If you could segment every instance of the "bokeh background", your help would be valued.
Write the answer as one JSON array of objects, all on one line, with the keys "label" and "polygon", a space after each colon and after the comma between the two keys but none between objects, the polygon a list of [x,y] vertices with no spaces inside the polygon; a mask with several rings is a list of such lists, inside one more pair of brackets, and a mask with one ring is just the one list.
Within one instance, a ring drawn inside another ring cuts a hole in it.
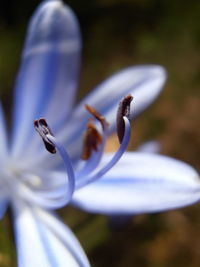
[{"label": "bokeh background", "polygon": [[[162,153],[184,160],[200,170],[200,124],[199,120],[200,108],[200,1],[161,0],[70,0],[66,2],[75,10],[81,25],[84,46],[83,47],[82,70],[80,82],[80,93],[79,98],[99,82],[111,74],[127,66],[146,63],[154,63],[164,65],[168,72],[168,80],[164,90],[159,99],[145,112],[134,123],[132,138],[130,149],[134,149],[144,141],[157,140],[161,143]],[[131,266],[142,267],[180,267],[200,267],[200,204],[191,207],[157,214],[133,216],[126,223],[122,223],[122,218],[113,219],[102,216],[87,214],[69,207],[60,210],[59,214],[77,235],[88,255],[93,267],[104,266],[127,267]],[[2,0],[0,4],[0,95],[3,101],[8,117],[10,109],[12,89],[19,61],[28,19],[40,1],[36,0],[29,1],[21,0]],[[9,213],[0,223],[0,267],[16,267],[11,218]],[[115,136],[110,141],[110,148],[115,147]]]}]

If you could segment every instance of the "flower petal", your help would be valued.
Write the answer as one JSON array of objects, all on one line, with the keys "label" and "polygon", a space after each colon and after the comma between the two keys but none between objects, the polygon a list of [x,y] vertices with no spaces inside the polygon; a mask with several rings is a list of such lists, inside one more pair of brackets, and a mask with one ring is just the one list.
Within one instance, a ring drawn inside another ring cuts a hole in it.
[{"label": "flower petal", "polygon": [[14,141],[13,153],[17,155],[27,142],[27,138],[32,134],[33,130],[32,124],[34,119],[45,116],[48,120],[51,126],[56,128],[68,114],[72,107],[75,96],[77,84],[77,77],[79,72],[80,50],[81,44],[79,28],[76,17],[68,6],[64,5],[62,1],[58,0],[49,0],[42,3],[38,8],[31,21],[28,29],[28,33],[22,57],[22,64],[17,79],[15,91],[14,106],[14,111],[13,115],[14,119],[13,135]]},{"label": "flower petal", "polygon": [[21,267],[51,267],[58,266],[62,267],[68,266],[72,267],[89,266],[88,261],[79,243],[69,228],[62,223],[54,216],[46,211],[31,207],[24,203],[15,203],[14,209],[15,217],[15,226],[16,242],[18,257],[18,266]]},{"label": "flower petal", "polygon": [[137,149],[137,151],[145,152],[150,153],[160,153],[161,149],[161,145],[158,141],[152,140],[150,141],[148,141],[141,144]]},{"label": "flower petal", "polygon": [[75,111],[75,116],[82,116],[82,111],[85,110],[84,105],[88,103],[92,106],[94,106],[97,111],[106,116],[106,119],[111,123],[113,117],[115,122],[116,114],[119,102],[125,95],[132,94],[134,98],[134,102],[132,106],[131,112],[131,116],[136,117],[150,105],[157,97],[162,89],[166,79],[166,73],[163,67],[156,65],[141,65],[127,68],[113,75],[101,83],[87,96],[80,103]]},{"label": "flower petal", "polygon": [[77,150],[80,149],[80,145],[76,145],[78,140],[80,143],[80,132],[83,132],[86,124],[90,115],[85,108],[85,104],[88,104],[94,107],[100,113],[104,116],[109,123],[109,128],[110,132],[114,131],[116,124],[116,115],[119,103],[125,95],[132,94],[133,96],[133,102],[131,106],[131,117],[136,117],[150,105],[158,96],[166,80],[166,73],[163,67],[156,65],[142,65],[140,66],[130,67],[125,69],[110,77],[95,88],[89,95],[84,98],[76,108],[68,123],[60,133],[60,139],[66,142],[68,146],[68,151],[73,146],[72,153],[77,153],[74,146],[75,142]]},{"label": "flower petal", "polygon": [[180,161],[164,156],[148,153],[137,152],[133,153],[126,153],[121,160],[105,177],[86,187],[77,191],[74,195],[72,203],[89,212],[108,214],[135,214],[149,212],[154,212],[181,207],[192,204],[200,200],[200,184],[199,177],[196,171],[189,165]]}]

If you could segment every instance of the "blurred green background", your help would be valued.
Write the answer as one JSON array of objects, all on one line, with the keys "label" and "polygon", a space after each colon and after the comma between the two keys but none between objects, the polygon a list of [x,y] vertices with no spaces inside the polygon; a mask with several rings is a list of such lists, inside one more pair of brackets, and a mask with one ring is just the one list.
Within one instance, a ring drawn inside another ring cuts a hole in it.
[{"label": "blurred green background", "polygon": [[[199,125],[200,99],[200,1],[158,0],[71,0],[67,2],[76,12],[81,25],[83,41],[83,53],[82,70],[80,84],[81,89],[79,97],[83,96],[90,89],[109,75],[127,66],[146,63],[154,63],[164,65],[168,72],[168,80],[164,90],[157,102],[134,122],[133,134],[130,149],[134,149],[144,141],[155,139],[161,142],[162,148],[162,153],[184,160],[200,170],[200,129]],[[200,267],[200,204],[190,207],[158,214],[141,215],[130,218],[129,222],[123,226],[116,225],[107,217],[87,214],[69,207],[59,211],[61,216],[77,235],[88,255],[93,267],[107,266],[126,267],[132,266],[141,267],[174,267]],[[19,62],[28,19],[40,1],[8,1],[2,0],[0,6],[0,93],[8,115],[11,101],[11,92]],[[9,213],[0,223],[0,267],[9,267],[15,266],[15,251],[12,234],[10,217]],[[117,217],[116,222],[121,220]]]}]

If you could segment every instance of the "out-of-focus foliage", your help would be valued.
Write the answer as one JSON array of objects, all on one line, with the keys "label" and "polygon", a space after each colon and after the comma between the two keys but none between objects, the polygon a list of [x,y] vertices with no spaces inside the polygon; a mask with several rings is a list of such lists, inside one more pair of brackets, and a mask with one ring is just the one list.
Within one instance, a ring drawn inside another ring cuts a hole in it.
[{"label": "out-of-focus foliage", "polygon": [[[167,84],[159,100],[134,123],[133,136],[130,148],[133,149],[143,141],[150,139],[158,139],[161,143],[163,153],[173,156],[188,162],[200,170],[200,131],[199,127],[200,97],[200,2],[194,0],[188,1],[170,0],[70,0],[66,1],[76,12],[80,21],[84,39],[82,73],[80,83],[81,90],[80,97],[88,90],[103,79],[114,72],[128,65],[148,63],[162,64],[167,68],[169,75]],[[155,215],[134,216],[127,225],[119,227],[119,223],[114,225],[106,217],[89,215],[70,208],[63,209],[59,212],[76,233],[87,252],[94,267],[107,266],[141,266],[156,267],[179,266],[199,267],[200,257],[200,207],[198,204],[188,208]],[[20,60],[20,51],[22,47],[27,22],[34,9],[40,1],[16,1],[18,0],[8,1],[2,0],[0,6],[0,92],[8,114],[11,101],[11,89],[14,83],[15,73]],[[0,222],[0,266],[5,267],[15,266],[12,238],[9,215]],[[116,146],[113,142],[110,147]]]}]

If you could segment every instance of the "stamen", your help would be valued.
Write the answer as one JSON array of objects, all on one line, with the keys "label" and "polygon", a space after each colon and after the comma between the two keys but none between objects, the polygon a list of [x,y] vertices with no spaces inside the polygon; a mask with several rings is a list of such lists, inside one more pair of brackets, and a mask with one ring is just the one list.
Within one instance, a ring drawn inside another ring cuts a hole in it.
[{"label": "stamen", "polygon": [[[56,153],[56,147],[62,159],[66,169],[68,181],[68,190],[65,196],[65,204],[66,204],[70,201],[75,188],[75,176],[71,161],[68,154],[64,148],[57,140],[53,135],[45,119],[34,120],[34,125],[37,132],[39,133],[43,140],[46,148],[48,147],[48,149],[47,150],[51,153]],[[49,150],[49,146],[47,145],[50,145],[50,151]]]},{"label": "stamen", "polygon": [[89,112],[90,113],[101,123],[103,131],[104,130],[106,130],[108,128],[109,124],[103,116],[99,113],[92,107],[86,104],[85,107]]},{"label": "stamen", "polygon": [[119,108],[118,109],[116,122],[117,126],[117,133],[120,144],[122,142],[125,130],[125,125],[123,117],[125,117],[129,119],[130,115],[130,105],[133,98],[131,95],[129,95],[125,97],[124,98],[119,104]]},{"label": "stamen", "polygon": [[[102,136],[96,128],[94,124],[92,119],[89,120],[87,127],[88,127],[85,136],[84,144],[83,148],[82,159],[87,161],[78,173],[77,172],[76,178],[83,177],[81,176],[86,175],[97,167],[102,157],[102,156],[106,141],[108,132],[108,127],[109,125],[105,118],[100,114],[92,107],[88,105],[85,105],[86,109],[90,112],[93,117],[100,122],[103,131]],[[93,146],[89,145],[92,143],[92,144],[96,144]]]},{"label": "stamen", "polygon": [[83,148],[82,157],[83,160],[87,160],[90,158],[92,151],[98,151],[98,145],[102,143],[102,137],[94,125],[92,120],[93,119],[89,120],[89,121],[87,125],[87,129],[85,133],[84,140],[83,144],[84,144]]},{"label": "stamen", "polygon": [[52,132],[48,125],[47,124],[45,119],[44,118],[40,118],[40,119],[34,121],[34,126],[36,130],[39,134],[41,137],[48,152],[53,153],[51,154],[55,154],[56,152],[55,146],[47,137],[48,133],[49,134],[53,136]]},{"label": "stamen", "polygon": [[120,146],[118,150],[113,156],[109,162],[94,174],[90,176],[86,177],[81,177],[78,179],[76,179],[76,189],[78,189],[97,180],[107,173],[119,160],[124,153],[128,145],[130,138],[130,123],[127,117],[124,116],[123,118],[125,125],[125,129],[123,138]]},{"label": "stamen", "polygon": [[[88,121],[87,128],[84,138],[83,146],[82,159],[84,160],[88,160],[91,156],[92,152],[95,151],[97,152],[100,144],[102,144],[103,140],[102,136],[96,128],[94,124],[92,119],[91,119]],[[107,130],[109,125],[105,118],[92,107],[86,104],[85,107],[89,112],[92,116],[100,122],[104,133]]]},{"label": "stamen", "polygon": [[47,137],[55,146],[57,149],[64,163],[68,177],[69,184],[68,191],[68,195],[69,202],[70,200],[75,188],[75,176],[71,160],[67,152],[64,147],[60,144],[54,136],[48,134]]},{"label": "stamen", "polygon": [[130,105],[133,98],[131,95],[129,95],[126,97],[120,102],[117,114],[117,120],[118,124],[117,127],[118,135],[120,142],[120,146],[117,152],[116,152],[108,163],[95,173],[92,175],[85,177],[85,173],[83,172],[78,174],[81,175],[81,174],[83,175],[78,178],[76,175],[76,189],[78,189],[100,178],[101,177],[113,167],[119,160],[125,151],[128,145],[130,138],[130,128],[131,130],[129,118],[130,112]]}]

